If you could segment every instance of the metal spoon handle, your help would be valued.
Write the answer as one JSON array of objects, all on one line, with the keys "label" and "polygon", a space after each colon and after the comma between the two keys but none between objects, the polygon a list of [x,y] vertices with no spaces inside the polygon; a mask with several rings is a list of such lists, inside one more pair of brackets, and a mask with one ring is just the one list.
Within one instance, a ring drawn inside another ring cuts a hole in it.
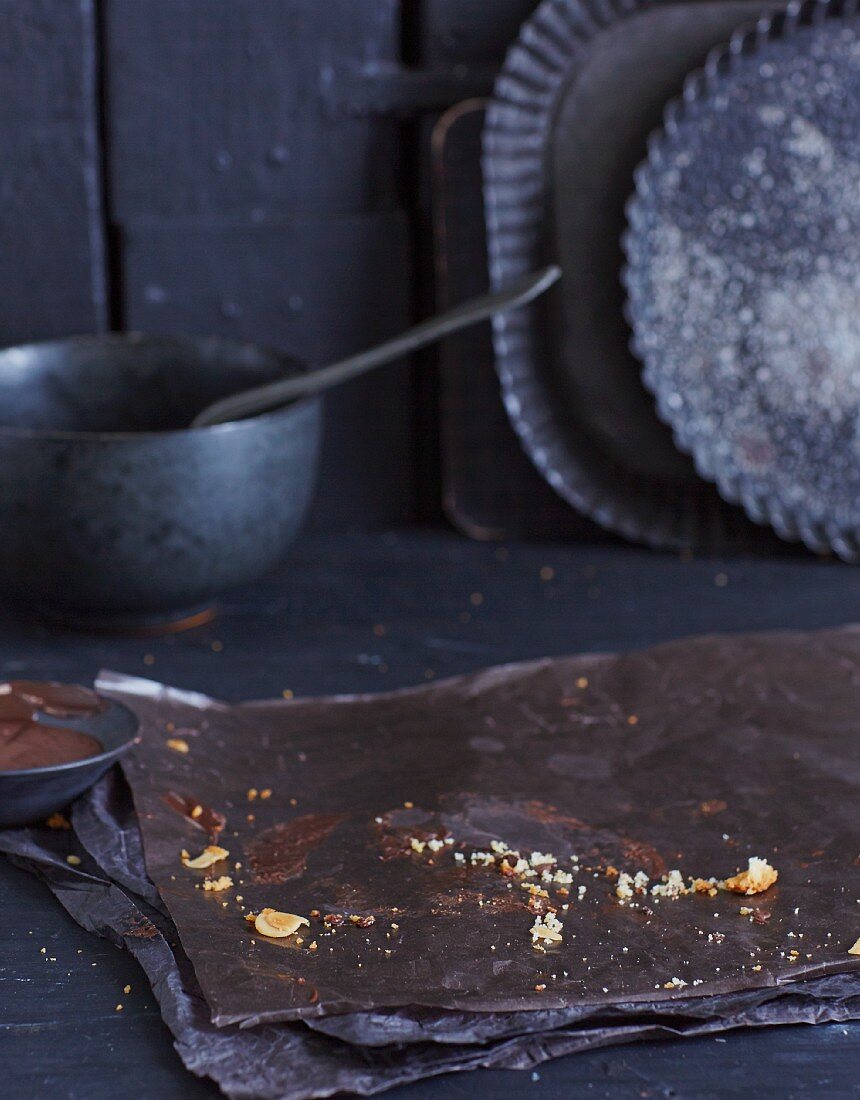
[{"label": "metal spoon handle", "polygon": [[552,265],[516,280],[501,290],[472,299],[436,317],[420,323],[398,336],[380,345],[321,368],[249,390],[217,401],[200,412],[191,423],[192,429],[245,418],[275,408],[299,397],[318,392],[358,376],[377,367],[400,358],[464,328],[484,320],[496,313],[524,305],[534,300],[559,279],[562,269]]}]

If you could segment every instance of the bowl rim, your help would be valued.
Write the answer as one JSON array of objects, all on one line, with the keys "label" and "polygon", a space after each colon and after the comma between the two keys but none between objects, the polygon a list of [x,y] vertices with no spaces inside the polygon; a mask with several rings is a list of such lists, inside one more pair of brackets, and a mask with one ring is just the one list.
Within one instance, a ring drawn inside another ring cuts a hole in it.
[{"label": "bowl rim", "polygon": [[[0,786],[6,778],[38,778],[56,774],[63,774],[103,763],[110,764],[140,740],[141,734],[141,724],[136,714],[126,705],[110,698],[101,696],[112,706],[125,711],[132,719],[134,731],[131,736],[113,747],[95,755],[64,763],[23,769],[0,770]],[[63,728],[73,729],[71,727],[58,727]]]},{"label": "bowl rim", "polygon": [[[258,425],[276,422],[318,405],[321,399],[319,394],[310,394],[290,401],[285,405],[250,417],[208,426],[139,431],[82,431],[17,427],[0,424],[0,439],[78,442],[94,444],[175,439],[186,435],[194,438],[228,436],[249,431]],[[266,353],[286,365],[309,369],[304,360],[269,345],[211,334],[175,333],[130,332],[85,333],[36,341],[29,341],[0,347],[0,361],[7,352],[27,349],[86,344],[132,346],[143,344],[199,345],[205,342],[222,345],[226,348],[243,349]]]}]

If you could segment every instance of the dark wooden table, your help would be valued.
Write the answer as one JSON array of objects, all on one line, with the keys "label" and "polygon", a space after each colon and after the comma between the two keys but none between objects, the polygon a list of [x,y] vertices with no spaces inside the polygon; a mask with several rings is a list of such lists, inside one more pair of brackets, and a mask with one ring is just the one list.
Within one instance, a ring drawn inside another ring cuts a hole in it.
[{"label": "dark wooden table", "polygon": [[[632,648],[690,633],[834,625],[859,617],[860,570],[799,555],[770,560],[688,561],[629,548],[479,545],[437,530],[307,539],[275,577],[225,600],[221,617],[208,628],[155,640],[133,640],[63,633],[0,619],[0,676],[90,681],[102,666],[143,675],[232,700],[277,695],[286,688],[298,694],[381,690],[505,661],[578,651]],[[0,1095],[5,1099],[52,1097],[114,1100],[118,1096],[146,1096],[148,1100],[217,1095],[216,1088],[185,1073],[145,980],[130,956],[79,930],[40,883],[0,860]],[[579,1055],[540,1067],[534,1073],[486,1072],[451,1076],[387,1094],[402,1100],[466,1097],[723,1097],[745,1092],[752,1096],[856,1096],[860,1077],[860,1023],[730,1033],[719,1038],[644,1044]]]}]

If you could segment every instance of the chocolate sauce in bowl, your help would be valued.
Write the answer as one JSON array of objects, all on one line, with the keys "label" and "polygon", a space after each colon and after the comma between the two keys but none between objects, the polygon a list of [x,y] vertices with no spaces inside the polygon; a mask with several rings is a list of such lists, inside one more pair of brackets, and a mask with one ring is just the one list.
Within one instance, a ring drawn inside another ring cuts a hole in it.
[{"label": "chocolate sauce in bowl", "polygon": [[68,718],[97,714],[105,709],[105,704],[95,693],[80,686],[38,681],[9,681],[0,684],[0,772],[61,765],[89,758],[100,753],[103,747],[97,739],[83,732],[67,729],[36,720],[39,714]]}]

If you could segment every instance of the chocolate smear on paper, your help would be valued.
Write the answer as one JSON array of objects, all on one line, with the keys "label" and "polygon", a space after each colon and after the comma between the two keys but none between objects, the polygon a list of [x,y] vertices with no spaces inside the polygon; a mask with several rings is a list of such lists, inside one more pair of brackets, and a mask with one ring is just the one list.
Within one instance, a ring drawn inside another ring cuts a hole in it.
[{"label": "chocolate smear on paper", "polygon": [[305,814],[288,823],[279,823],[261,832],[248,846],[248,859],[255,883],[274,884],[284,883],[303,874],[306,868],[308,855],[326,839],[340,822],[346,819],[346,814]]},{"label": "chocolate smear on paper", "polygon": [[180,794],[173,790],[169,790],[164,796],[163,801],[173,810],[181,815],[198,828],[209,834],[210,838],[214,841],[226,826],[226,816],[191,796]]}]

